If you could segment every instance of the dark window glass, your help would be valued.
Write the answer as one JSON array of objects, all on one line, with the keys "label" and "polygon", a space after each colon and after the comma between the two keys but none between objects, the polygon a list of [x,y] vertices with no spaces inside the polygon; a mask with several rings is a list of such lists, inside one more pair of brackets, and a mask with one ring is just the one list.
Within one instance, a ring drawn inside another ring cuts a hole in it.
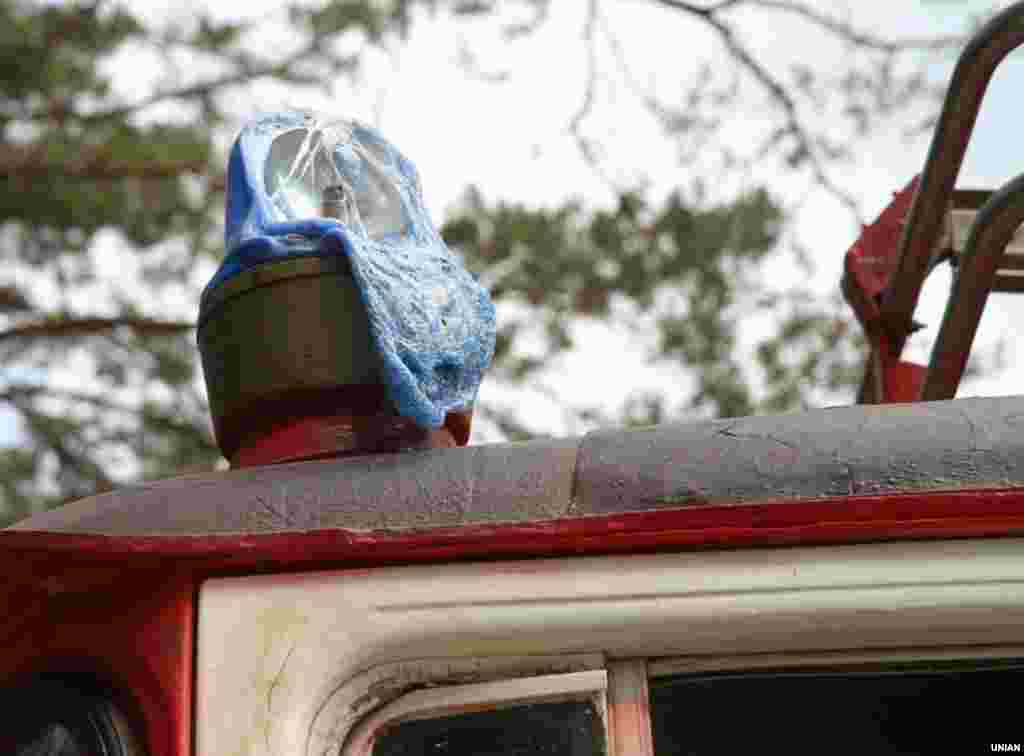
[{"label": "dark window glass", "polygon": [[597,756],[605,753],[603,727],[598,714],[592,702],[564,702],[528,705],[401,723],[389,728],[378,737],[373,753],[377,756]]},{"label": "dark window glass", "polygon": [[51,723],[43,726],[42,730],[21,738],[21,742],[17,745],[16,756],[92,756],[92,754],[84,749],[81,738],[75,736],[67,727],[59,723]]},{"label": "dark window glass", "polygon": [[138,753],[121,736],[115,723],[114,705],[104,693],[71,680],[47,678],[12,686],[0,691],[0,753],[18,756],[131,756]]},{"label": "dark window glass", "polygon": [[868,671],[816,671],[704,675],[651,680],[650,699],[656,755],[764,753],[795,754],[907,754],[988,753],[994,744],[1024,744],[1024,711],[1019,693],[1024,687],[1024,661],[1009,662],[890,667]]}]

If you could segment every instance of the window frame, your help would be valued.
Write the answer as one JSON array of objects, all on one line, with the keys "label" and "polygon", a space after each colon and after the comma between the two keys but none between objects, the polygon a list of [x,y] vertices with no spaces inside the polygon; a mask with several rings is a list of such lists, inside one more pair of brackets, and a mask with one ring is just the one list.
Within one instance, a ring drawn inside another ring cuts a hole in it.
[{"label": "window frame", "polygon": [[337,754],[353,726],[372,711],[418,686],[476,683],[505,678],[608,669],[609,752],[629,752],[616,705],[620,664],[643,665],[647,677],[689,670],[862,663],[867,659],[965,659],[1010,653],[1024,640],[1024,539],[992,539],[468,563],[213,579],[201,586],[198,616],[196,698],[196,756],[227,753],[321,756]]},{"label": "window frame", "polygon": [[[837,652],[825,654],[813,654],[732,656],[697,660],[692,658],[660,659],[648,666],[647,683],[665,678],[693,677],[706,682],[707,677],[722,674],[731,680],[769,676],[823,678],[827,677],[842,678],[849,676],[894,677],[956,672],[984,672],[970,668],[970,662],[994,662],[989,672],[1000,672],[998,662],[1007,662],[1006,668],[1018,672],[1024,671],[1024,644],[976,648],[952,646],[945,648],[899,649],[882,652]],[[769,740],[764,745],[769,750],[779,745]],[[653,731],[655,723],[649,714],[648,721]]]},{"label": "window frame", "polygon": [[606,699],[608,676],[604,670],[592,670],[584,672],[505,679],[488,682],[446,686],[418,690],[407,693],[377,709],[353,727],[339,756],[371,756],[377,737],[389,727],[405,722],[441,717],[470,712],[492,710],[526,704],[537,704],[570,701],[592,701],[597,709],[606,744],[610,742],[608,727],[608,711]]},{"label": "window frame", "polygon": [[746,655],[700,658],[617,659],[606,662],[606,669],[520,678],[503,678],[488,682],[420,689],[400,696],[372,711],[352,729],[338,756],[372,756],[376,738],[389,727],[404,722],[529,703],[549,703],[573,700],[592,700],[602,722],[608,756],[655,756],[650,708],[649,684],[658,678],[728,672],[759,674],[775,672],[805,673],[810,676],[851,672],[878,673],[891,671],[893,665],[935,664],[1024,658],[1024,645],[966,649],[959,647],[921,650],[903,649],[884,652],[839,652],[819,654]]}]

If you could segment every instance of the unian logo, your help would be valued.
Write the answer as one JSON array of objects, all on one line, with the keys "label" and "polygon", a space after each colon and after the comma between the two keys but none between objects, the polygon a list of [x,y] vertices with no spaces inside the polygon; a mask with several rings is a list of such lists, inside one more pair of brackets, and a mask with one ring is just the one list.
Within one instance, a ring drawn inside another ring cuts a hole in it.
[{"label": "unian logo", "polygon": [[1021,744],[1019,743],[1014,744],[1000,743],[994,743],[990,745],[990,751],[995,752],[1021,752]]}]

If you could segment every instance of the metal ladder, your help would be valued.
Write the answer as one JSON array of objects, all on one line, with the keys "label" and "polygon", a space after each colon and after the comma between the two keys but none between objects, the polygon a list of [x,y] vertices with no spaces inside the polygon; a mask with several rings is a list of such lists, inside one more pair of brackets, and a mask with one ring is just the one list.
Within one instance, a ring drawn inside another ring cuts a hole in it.
[{"label": "metal ladder", "polygon": [[[958,190],[954,187],[987,86],[1000,63],[1024,41],[1024,0],[997,14],[971,39],[957,62],[922,173],[894,198],[875,223],[868,225],[846,255],[842,291],[864,328],[871,350],[858,400],[860,404],[953,399],[965,369],[977,327],[990,292],[1024,292],[1024,235],[1017,233],[1024,220],[1024,173],[1014,178],[995,191]],[[942,261],[954,266],[954,281],[940,329],[927,367],[900,360],[908,336],[919,327],[912,318],[926,277]]]}]

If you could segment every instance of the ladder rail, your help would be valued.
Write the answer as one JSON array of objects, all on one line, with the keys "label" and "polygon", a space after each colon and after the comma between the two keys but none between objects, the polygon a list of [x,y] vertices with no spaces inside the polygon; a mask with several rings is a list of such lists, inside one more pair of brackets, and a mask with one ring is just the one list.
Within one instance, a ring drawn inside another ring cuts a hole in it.
[{"label": "ladder rail", "polygon": [[900,354],[913,327],[913,316],[924,281],[933,264],[933,260],[943,229],[944,219],[985,92],[993,74],[1009,53],[1024,43],[1024,0],[998,13],[973,36],[959,58],[952,77],[915,196],[900,240],[897,266],[881,305],[881,325],[887,335],[887,347],[895,358]]},{"label": "ladder rail", "polygon": [[1009,246],[1024,221],[1024,173],[1003,185],[979,210],[970,230],[953,283],[941,325],[933,347],[928,369],[921,392],[921,401],[953,399],[966,367],[972,345],[985,305]]}]

